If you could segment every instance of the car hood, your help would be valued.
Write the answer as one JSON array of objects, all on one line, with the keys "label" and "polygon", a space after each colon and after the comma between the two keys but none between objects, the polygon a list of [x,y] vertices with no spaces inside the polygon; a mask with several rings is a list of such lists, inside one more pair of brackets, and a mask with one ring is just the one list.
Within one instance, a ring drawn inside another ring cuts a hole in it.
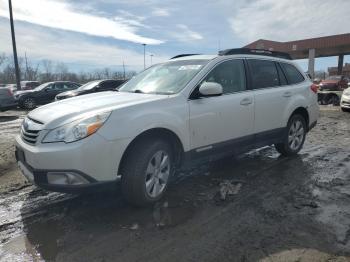
[{"label": "car hood", "polygon": [[36,92],[33,90],[21,90],[19,91],[15,91],[15,95],[23,95],[24,94]]},{"label": "car hood", "polygon": [[28,115],[28,117],[34,120],[41,122],[43,125],[43,129],[52,129],[62,125],[93,114],[108,111],[112,111],[116,109],[157,100],[165,99],[169,97],[165,95],[146,94],[134,93],[107,91],[108,92],[95,93],[55,102],[38,108],[32,111]]}]

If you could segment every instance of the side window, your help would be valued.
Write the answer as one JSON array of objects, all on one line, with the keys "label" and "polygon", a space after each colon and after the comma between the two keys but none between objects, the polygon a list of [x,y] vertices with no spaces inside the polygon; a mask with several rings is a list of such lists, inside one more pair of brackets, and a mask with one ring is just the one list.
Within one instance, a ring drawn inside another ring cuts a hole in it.
[{"label": "side window", "polygon": [[63,83],[63,89],[65,89],[66,90],[75,88],[75,85],[71,83]]},{"label": "side window", "polygon": [[304,81],[304,77],[303,76],[296,68],[296,67],[290,64],[285,63],[281,63],[281,65],[285,73],[289,84],[296,84]]},{"label": "side window", "polygon": [[253,89],[259,89],[263,88],[279,86],[279,79],[277,69],[275,64],[273,61],[248,59],[248,62],[251,74],[252,86]]},{"label": "side window", "polygon": [[48,85],[46,88],[45,86],[45,90],[46,90],[50,91],[55,90],[55,84],[52,84]]},{"label": "side window", "polygon": [[100,84],[100,89],[107,90],[113,89],[113,88],[117,86],[114,81],[106,81]]},{"label": "side window", "polygon": [[232,93],[246,90],[246,86],[245,71],[243,60],[231,60],[222,63],[215,67],[207,76],[204,81],[209,82],[215,82],[221,84],[223,88],[223,94]]},{"label": "side window", "polygon": [[53,90],[63,90],[64,86],[64,84],[62,83],[55,83]]},{"label": "side window", "polygon": [[280,82],[280,85],[283,86],[288,84],[287,81],[286,77],[284,73],[281,68],[280,64],[276,64],[277,66],[278,73]]}]

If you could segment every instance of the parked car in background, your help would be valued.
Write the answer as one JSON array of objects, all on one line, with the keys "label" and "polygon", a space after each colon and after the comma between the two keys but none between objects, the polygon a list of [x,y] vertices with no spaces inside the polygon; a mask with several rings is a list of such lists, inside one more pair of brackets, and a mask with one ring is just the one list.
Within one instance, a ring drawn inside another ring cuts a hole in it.
[{"label": "parked car in background", "polygon": [[32,90],[16,91],[14,96],[20,107],[26,109],[32,109],[39,105],[49,103],[54,101],[56,95],[60,93],[68,90],[72,90],[76,89],[82,85],[73,82],[65,81],[57,81],[55,82],[49,82],[41,85]]},{"label": "parked car in background", "polygon": [[340,104],[342,111],[350,111],[350,88],[346,88],[348,89],[345,89],[341,97],[341,101]]},{"label": "parked car in background", "polygon": [[318,86],[318,100],[320,104],[328,104],[339,105],[342,94],[344,89],[348,88],[349,79],[344,76],[340,76],[336,75],[337,76],[331,76],[327,78],[324,80],[322,80]]},{"label": "parked car in background", "polygon": [[15,84],[7,84],[4,86],[10,89],[11,89],[12,92],[15,92],[17,89],[17,85]]},{"label": "parked car in background", "polygon": [[106,91],[114,90],[120,87],[125,81],[126,80],[117,80],[108,79],[104,80],[97,80],[89,82],[79,87],[78,89],[61,93],[56,96],[55,100],[60,100],[68,98],[86,94],[99,92]]},{"label": "parked car in background", "polygon": [[36,81],[22,81],[20,82],[21,88],[21,90],[31,90],[39,86],[40,84],[40,82]]},{"label": "parked car in background", "polygon": [[76,192],[115,183],[120,180],[123,195],[130,202],[136,205],[144,205],[156,202],[164,195],[175,171],[185,166],[198,164],[225,156],[243,153],[252,149],[274,144],[278,152],[286,156],[293,156],[302,149],[307,134],[316,124],[319,111],[317,101],[317,88],[287,54],[260,50],[251,53],[244,49],[233,49],[221,52],[217,55],[200,55],[182,56],[146,69],[127,82],[116,92],[102,92],[56,102],[31,111],[23,121],[20,135],[16,137],[16,158],[23,175],[39,186],[53,191]]},{"label": "parked car in background", "polygon": [[0,111],[4,111],[15,108],[17,107],[17,103],[15,99],[14,98],[13,93],[11,89],[6,87],[0,87]]}]

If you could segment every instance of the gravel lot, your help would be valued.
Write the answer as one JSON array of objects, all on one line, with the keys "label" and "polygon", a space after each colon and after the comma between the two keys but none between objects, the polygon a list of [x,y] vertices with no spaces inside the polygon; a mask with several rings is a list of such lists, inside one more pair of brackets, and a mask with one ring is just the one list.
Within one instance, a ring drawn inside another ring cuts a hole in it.
[{"label": "gravel lot", "polygon": [[180,175],[171,187],[165,199],[153,207],[141,209],[130,207],[121,199],[119,190],[80,196],[46,192],[27,183],[19,173],[14,158],[14,139],[26,111],[10,111],[0,115],[0,261],[197,261],[350,261],[350,113],[343,113],[336,107],[322,107],[319,123],[309,134],[304,148],[298,157],[290,158],[281,158],[271,146],[235,158],[231,158],[212,163]]}]

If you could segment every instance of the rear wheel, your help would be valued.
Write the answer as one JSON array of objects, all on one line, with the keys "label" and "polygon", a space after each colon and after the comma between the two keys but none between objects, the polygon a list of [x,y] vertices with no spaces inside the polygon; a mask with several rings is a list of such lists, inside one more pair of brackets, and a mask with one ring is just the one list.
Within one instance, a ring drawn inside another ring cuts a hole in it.
[{"label": "rear wheel", "polygon": [[122,175],[122,189],[123,195],[129,203],[139,206],[144,206],[158,201],[165,193],[169,183],[169,179],[173,172],[174,168],[174,154],[170,145],[166,141],[159,139],[149,139],[138,143],[130,150],[123,164],[121,173]]},{"label": "rear wheel", "polygon": [[302,116],[298,114],[294,114],[290,119],[287,126],[287,129],[284,136],[283,141],[284,142],[275,144],[275,147],[277,151],[281,154],[285,156],[289,156],[297,154],[301,149],[304,143],[306,135],[306,122],[303,116]]},{"label": "rear wheel", "polygon": [[28,97],[29,98],[25,98],[23,102],[21,103],[23,108],[28,109],[32,109],[36,107],[36,102],[34,98]]}]

